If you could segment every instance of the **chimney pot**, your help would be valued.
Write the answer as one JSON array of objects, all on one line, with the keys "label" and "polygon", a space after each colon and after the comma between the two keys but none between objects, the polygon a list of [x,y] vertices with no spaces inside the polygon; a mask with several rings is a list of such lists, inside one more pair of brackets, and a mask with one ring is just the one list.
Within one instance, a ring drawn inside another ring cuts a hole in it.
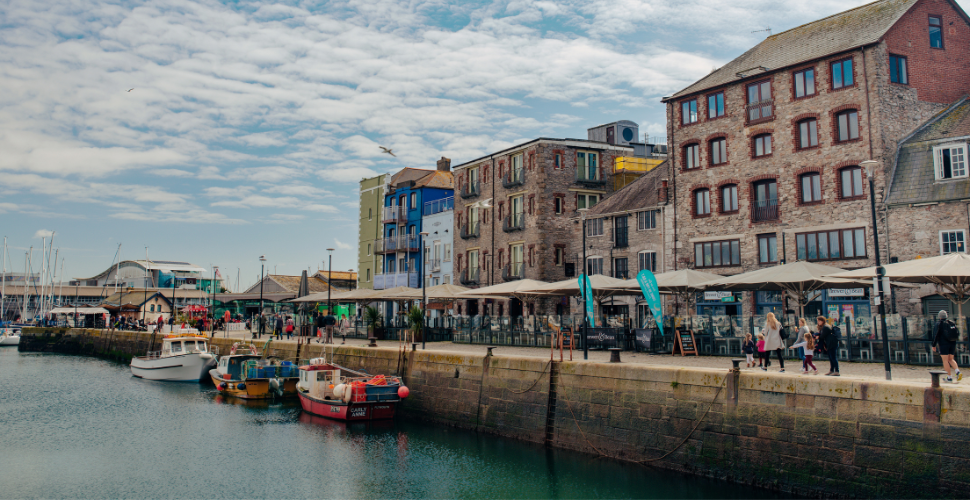
[{"label": "chimney pot", "polygon": [[440,171],[446,172],[450,171],[451,165],[451,160],[443,156],[438,160],[437,165],[437,170]]}]

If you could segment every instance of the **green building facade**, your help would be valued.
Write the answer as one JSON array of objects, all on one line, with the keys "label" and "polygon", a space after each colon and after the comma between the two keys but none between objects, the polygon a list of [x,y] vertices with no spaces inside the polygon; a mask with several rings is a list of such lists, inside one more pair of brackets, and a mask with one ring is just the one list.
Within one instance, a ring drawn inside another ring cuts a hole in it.
[{"label": "green building facade", "polygon": [[388,173],[374,177],[362,179],[360,183],[360,197],[358,251],[358,288],[373,289],[374,278],[375,274],[379,273],[380,259],[375,250],[375,241],[381,237],[383,226],[381,221],[384,202],[385,184],[388,179]]}]

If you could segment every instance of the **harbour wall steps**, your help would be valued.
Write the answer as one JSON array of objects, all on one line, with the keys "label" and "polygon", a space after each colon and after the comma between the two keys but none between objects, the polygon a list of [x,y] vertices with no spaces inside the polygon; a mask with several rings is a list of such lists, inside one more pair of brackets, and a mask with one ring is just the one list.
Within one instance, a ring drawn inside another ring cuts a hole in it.
[{"label": "harbour wall steps", "polygon": [[[733,481],[798,495],[852,497],[964,497],[970,489],[970,391],[958,386],[933,387],[909,382],[874,382],[818,376],[628,364],[561,362],[514,356],[477,356],[439,351],[401,351],[395,348],[336,346],[334,360],[342,365],[375,373],[402,374],[412,393],[402,404],[402,416],[640,463],[650,466]],[[92,352],[136,350],[151,334],[118,332],[112,336],[99,331],[48,332],[26,332],[20,348],[83,344]],[[311,343],[299,358],[320,356],[324,346]],[[284,343],[277,355],[296,358],[296,348]],[[215,338],[211,343],[226,353],[233,340]]]}]

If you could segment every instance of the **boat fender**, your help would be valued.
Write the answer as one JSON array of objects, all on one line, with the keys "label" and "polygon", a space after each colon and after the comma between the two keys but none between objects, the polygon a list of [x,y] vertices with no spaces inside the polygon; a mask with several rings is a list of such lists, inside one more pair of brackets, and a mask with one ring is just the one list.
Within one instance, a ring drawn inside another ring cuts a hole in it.
[{"label": "boat fender", "polygon": [[224,391],[227,389],[227,385],[224,381],[223,383],[221,383],[217,386],[218,390],[223,391]]},{"label": "boat fender", "polygon": [[335,398],[343,400],[344,391],[346,390],[346,385],[344,384],[339,384],[334,387],[333,392]]},{"label": "boat fender", "polygon": [[401,386],[398,390],[398,396],[402,399],[406,399],[409,395],[409,391],[408,387],[404,386]]},{"label": "boat fender", "polygon": [[240,383],[236,385],[236,389],[241,390],[245,390],[246,386],[246,384],[244,383]]},{"label": "boat fender", "polygon": [[276,378],[272,378],[269,383],[270,387],[277,395],[282,396],[283,391],[282,386],[280,379]]}]

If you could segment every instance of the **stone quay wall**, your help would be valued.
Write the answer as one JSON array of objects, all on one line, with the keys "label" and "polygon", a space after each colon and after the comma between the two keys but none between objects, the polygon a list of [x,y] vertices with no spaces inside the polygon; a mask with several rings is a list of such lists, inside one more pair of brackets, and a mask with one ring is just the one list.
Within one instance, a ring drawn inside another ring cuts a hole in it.
[{"label": "stone quay wall", "polygon": [[[957,387],[930,387],[928,383],[888,382],[756,372],[642,365],[556,361],[503,355],[485,356],[421,350],[404,352],[390,344],[380,347],[334,346],[334,361],[349,368],[402,376],[412,392],[399,411],[403,418],[422,420],[684,472],[808,496],[873,497],[962,497],[970,488],[970,392]],[[56,350],[56,346],[90,346],[76,352],[94,354],[138,348],[151,334],[121,332],[35,329],[26,331],[20,350]],[[302,345],[299,359],[321,356],[324,345]],[[281,344],[276,356],[297,358],[296,345]],[[212,344],[225,353],[233,340],[214,338]]]}]

